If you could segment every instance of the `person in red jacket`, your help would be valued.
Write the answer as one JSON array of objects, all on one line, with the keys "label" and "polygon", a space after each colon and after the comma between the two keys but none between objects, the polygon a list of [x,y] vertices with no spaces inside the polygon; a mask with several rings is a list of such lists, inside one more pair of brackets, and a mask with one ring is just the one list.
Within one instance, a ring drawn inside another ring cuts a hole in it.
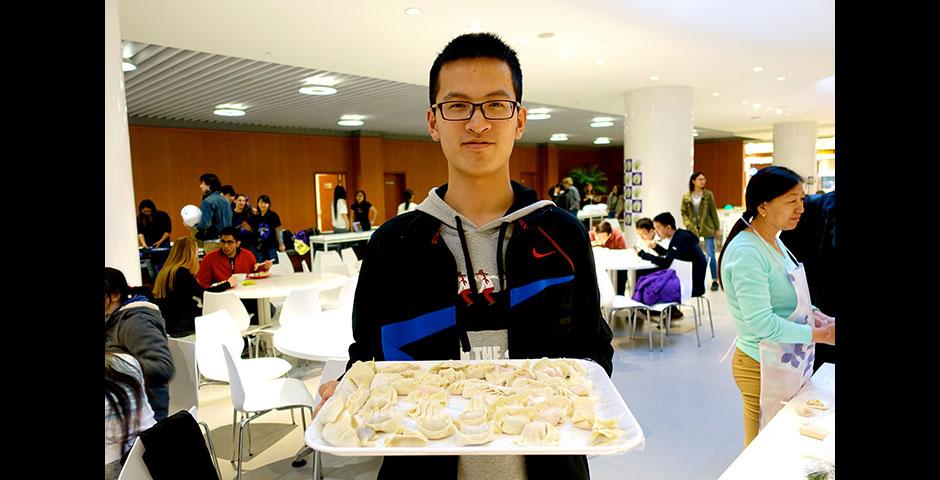
[{"label": "person in red jacket", "polygon": [[237,230],[232,226],[221,229],[220,240],[220,248],[205,255],[200,265],[197,275],[197,280],[203,289],[209,289],[223,283],[229,283],[229,279],[235,274],[246,274],[258,271],[266,271],[271,268],[272,260],[267,260],[262,263],[256,262],[256,258],[250,250],[240,248],[241,243],[237,236]]},{"label": "person in red jacket", "polygon": [[606,220],[597,225],[593,231],[589,232],[590,238],[593,246],[597,246],[612,249],[626,249],[626,245],[624,237],[621,231],[613,228]]}]

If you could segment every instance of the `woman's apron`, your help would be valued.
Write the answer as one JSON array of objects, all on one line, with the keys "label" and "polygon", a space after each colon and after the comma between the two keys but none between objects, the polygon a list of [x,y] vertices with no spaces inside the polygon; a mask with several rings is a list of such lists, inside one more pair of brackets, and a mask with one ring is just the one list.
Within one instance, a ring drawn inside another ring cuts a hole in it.
[{"label": "woman's apron", "polygon": [[[762,430],[783,406],[782,402],[786,402],[793,398],[812,375],[815,352],[815,343],[804,344],[796,343],[779,343],[763,339],[759,344],[760,365],[761,371],[760,414],[759,430]],[[799,262],[784,244],[783,248],[798,267],[787,271],[787,276],[793,285],[797,296],[797,306],[787,320],[796,323],[813,325],[813,314],[808,284],[803,264]],[[729,352],[735,347],[737,336]]]}]

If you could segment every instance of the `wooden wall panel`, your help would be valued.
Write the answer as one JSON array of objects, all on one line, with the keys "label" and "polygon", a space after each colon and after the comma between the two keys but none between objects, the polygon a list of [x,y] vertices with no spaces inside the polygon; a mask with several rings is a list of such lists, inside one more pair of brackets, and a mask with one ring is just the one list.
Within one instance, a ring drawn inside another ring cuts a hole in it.
[{"label": "wooden wall panel", "polygon": [[414,201],[419,203],[425,199],[429,190],[447,182],[447,163],[439,144],[435,142],[385,140],[383,149],[384,161],[384,171],[391,173],[405,173],[405,188],[410,189],[414,192]]},{"label": "wooden wall panel", "polygon": [[703,172],[708,180],[706,187],[715,194],[717,206],[720,208],[727,204],[738,206],[743,205],[744,154],[743,141],[728,141],[724,142],[710,142],[696,143],[694,150],[694,170]]}]

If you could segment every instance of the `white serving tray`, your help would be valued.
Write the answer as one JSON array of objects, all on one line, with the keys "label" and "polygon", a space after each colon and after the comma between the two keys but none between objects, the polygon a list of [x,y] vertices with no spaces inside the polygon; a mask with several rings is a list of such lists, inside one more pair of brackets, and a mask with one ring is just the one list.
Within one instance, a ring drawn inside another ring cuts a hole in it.
[{"label": "white serving tray", "polygon": [[[590,431],[574,427],[569,417],[563,425],[555,426],[561,434],[561,443],[556,446],[523,447],[515,445],[514,441],[522,437],[518,435],[495,434],[494,441],[484,445],[462,446],[457,444],[456,435],[440,440],[429,440],[427,445],[422,447],[385,447],[384,442],[389,433],[380,433],[374,447],[338,447],[330,445],[322,438],[321,427],[313,420],[305,432],[305,443],[314,450],[340,456],[397,456],[420,455],[609,455],[622,454],[645,444],[645,438],[641,427],[604,370],[594,362],[577,359],[587,370],[589,379],[592,383],[592,394],[598,397],[594,412],[601,418],[618,418],[619,428],[625,431],[624,435],[612,444],[597,446],[588,445]],[[469,400],[462,397],[449,394],[446,411],[455,419],[463,411]],[[469,360],[460,362],[470,364],[486,362],[518,366],[526,361],[519,359],[505,360]],[[402,413],[414,405],[399,397],[396,407]],[[442,361],[410,361],[426,370]],[[412,429],[416,428],[413,417],[403,416],[402,425]],[[336,391],[341,391],[348,378],[344,377]],[[375,362],[377,367],[399,362]]]}]

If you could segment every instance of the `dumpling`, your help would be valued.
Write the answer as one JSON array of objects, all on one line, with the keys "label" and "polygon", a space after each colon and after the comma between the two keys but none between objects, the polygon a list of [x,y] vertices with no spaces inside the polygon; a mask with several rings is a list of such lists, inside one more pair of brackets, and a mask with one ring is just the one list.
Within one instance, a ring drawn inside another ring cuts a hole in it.
[{"label": "dumpling", "polygon": [[369,398],[372,390],[367,386],[363,386],[359,388],[351,395],[346,403],[346,407],[352,415],[356,415],[365,404]]},{"label": "dumpling", "polygon": [[447,383],[443,386],[448,386],[452,384],[457,381],[462,380],[466,378],[466,374],[461,370],[457,370],[450,368],[442,369],[437,374]]},{"label": "dumpling", "polygon": [[390,363],[378,368],[377,371],[380,373],[391,373],[402,374],[402,376],[408,376],[403,373],[408,371],[421,370],[419,365],[406,362],[393,362],[395,363]]},{"label": "dumpling", "polygon": [[543,357],[532,366],[533,373],[534,371],[538,377],[540,374],[551,377],[565,378],[565,374],[563,370],[553,363],[550,359]]},{"label": "dumpling", "polygon": [[536,416],[536,420],[545,422],[551,425],[558,425],[562,424],[567,416],[563,410],[559,407],[550,405],[544,407],[539,410]]},{"label": "dumpling", "polygon": [[595,418],[593,422],[593,427],[589,439],[589,445],[602,445],[611,444],[624,435],[624,431],[618,428],[618,423],[616,418],[606,419]]},{"label": "dumpling", "polygon": [[421,371],[421,372],[416,373],[414,378],[417,383],[425,385],[430,385],[440,387],[445,387],[451,383],[441,376],[435,373]]},{"label": "dumpling", "polygon": [[317,414],[316,418],[316,422],[321,425],[326,423],[335,421],[340,415],[344,411],[346,403],[343,395],[335,394],[329,398]]},{"label": "dumpling", "polygon": [[439,403],[445,407],[447,404],[447,392],[441,388],[435,393],[430,394],[424,391],[418,390],[414,390],[407,395],[406,402],[417,404],[425,401],[431,401]]},{"label": "dumpling", "polygon": [[433,366],[429,369],[430,372],[435,373],[439,372],[440,370],[447,369],[462,370],[470,366],[467,363],[459,361],[452,360],[448,360]]},{"label": "dumpling", "polygon": [[527,397],[523,395],[517,394],[506,397],[501,397],[497,398],[492,402],[487,410],[487,414],[490,419],[494,418],[498,411],[504,408],[512,406],[525,407],[527,404]]},{"label": "dumpling", "polygon": [[325,424],[322,430],[322,435],[324,440],[331,445],[339,447],[360,447],[359,437],[353,426],[352,418],[348,411],[343,411],[336,420]]},{"label": "dumpling", "polygon": [[374,375],[369,386],[374,389],[380,386],[389,386],[395,381],[404,377],[398,373],[390,373],[382,372]]},{"label": "dumpling", "polygon": [[594,402],[590,397],[579,397],[574,400],[574,411],[572,417],[572,421],[575,427],[587,430],[592,430],[595,415]]},{"label": "dumpling", "polygon": [[403,426],[400,426],[396,431],[386,438],[384,443],[386,447],[419,447],[427,445],[428,439],[421,432],[413,430]]},{"label": "dumpling", "polygon": [[479,423],[459,422],[456,433],[457,441],[458,445],[481,445],[491,442],[495,437],[492,425],[487,421],[483,412],[475,411],[483,421]]},{"label": "dumpling", "polygon": [[522,430],[521,437],[513,442],[519,446],[547,446],[558,445],[561,439],[560,432],[553,426],[548,423],[539,421],[535,421],[525,425]]},{"label": "dumpling", "polygon": [[390,386],[381,386],[372,389],[369,399],[363,407],[364,410],[371,412],[381,411],[394,406],[397,401],[398,396],[396,391]]},{"label": "dumpling", "polygon": [[444,411],[444,405],[436,401],[426,400],[418,402],[415,406],[406,411],[405,415],[416,418],[422,416],[428,415],[434,412]]},{"label": "dumpling", "polygon": [[378,432],[395,432],[399,426],[401,421],[401,416],[398,414],[389,410],[375,412],[365,423],[366,426],[373,429]]},{"label": "dumpling", "polygon": [[453,434],[455,430],[452,418],[442,409],[437,410],[430,410],[424,415],[416,417],[415,423],[418,431],[425,435],[429,440],[436,440],[446,438]]},{"label": "dumpling", "polygon": [[522,431],[523,427],[533,419],[537,413],[536,409],[530,407],[511,406],[498,409],[494,417],[494,430],[501,433],[514,435],[518,435]]},{"label": "dumpling", "polygon": [[560,408],[564,412],[565,416],[571,416],[574,408],[574,404],[572,400],[562,395],[554,395],[547,398],[544,402],[539,405],[542,408],[550,406],[554,406]]},{"label": "dumpling", "polygon": [[417,388],[418,384],[414,379],[408,378],[400,378],[392,382],[391,385],[400,396],[405,396]]},{"label": "dumpling", "polygon": [[374,447],[378,438],[378,437],[374,429],[366,426],[360,426],[355,429],[360,443],[360,446],[365,447]]},{"label": "dumpling", "polygon": [[572,392],[579,396],[587,396],[591,394],[592,382],[585,377],[580,377],[576,376],[568,379],[568,385]]},{"label": "dumpling", "polygon": [[487,373],[495,369],[496,369],[497,365],[493,363],[487,362],[471,365],[466,368],[466,378],[471,379],[483,379]]},{"label": "dumpling", "polygon": [[346,377],[353,381],[358,386],[368,386],[376,372],[375,369],[375,365],[374,361],[365,362],[357,361],[353,365],[346,373]]}]

